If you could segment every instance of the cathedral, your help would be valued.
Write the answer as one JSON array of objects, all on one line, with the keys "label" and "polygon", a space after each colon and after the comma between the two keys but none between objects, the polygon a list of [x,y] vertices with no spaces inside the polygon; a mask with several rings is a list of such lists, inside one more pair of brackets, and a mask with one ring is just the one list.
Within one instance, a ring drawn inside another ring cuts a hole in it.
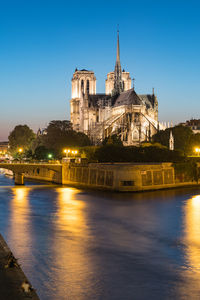
[{"label": "cathedral", "polygon": [[103,139],[112,135],[117,134],[125,145],[138,145],[144,141],[150,141],[153,134],[155,134],[159,128],[158,115],[158,104],[157,97],[153,94],[155,93],[149,94],[138,95],[135,90],[131,85],[130,73],[121,68],[120,57],[119,36],[119,32],[117,32],[117,51],[115,67],[114,71],[107,74],[107,77],[105,81],[105,93],[96,93],[96,78],[94,72],[84,69],[80,70],[76,69],[73,75],[72,82],[72,98],[70,102],[71,112],[71,121],[74,130],[82,132],[88,135],[95,144],[101,143]]}]

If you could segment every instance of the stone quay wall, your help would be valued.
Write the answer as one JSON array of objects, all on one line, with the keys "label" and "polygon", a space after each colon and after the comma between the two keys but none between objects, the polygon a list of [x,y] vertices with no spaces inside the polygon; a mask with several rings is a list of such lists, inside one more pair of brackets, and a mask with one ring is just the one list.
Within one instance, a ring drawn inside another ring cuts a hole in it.
[{"label": "stone quay wall", "polygon": [[80,185],[95,188],[112,190],[121,191],[137,191],[144,190],[165,188],[170,187],[175,185],[175,180],[174,169],[171,165],[171,163],[140,164],[124,163],[115,163],[111,164],[107,163],[90,163],[92,164],[84,165],[72,164],[63,166],[63,184],[67,184]]},{"label": "stone quay wall", "polygon": [[160,189],[167,188],[190,185],[196,185],[196,182],[189,182],[175,175],[175,171],[171,163],[91,163],[87,164],[69,163],[63,163],[62,165],[61,172],[56,172],[43,168],[33,171],[27,172],[23,175],[27,178],[48,181],[72,186],[119,191],[139,191]]}]

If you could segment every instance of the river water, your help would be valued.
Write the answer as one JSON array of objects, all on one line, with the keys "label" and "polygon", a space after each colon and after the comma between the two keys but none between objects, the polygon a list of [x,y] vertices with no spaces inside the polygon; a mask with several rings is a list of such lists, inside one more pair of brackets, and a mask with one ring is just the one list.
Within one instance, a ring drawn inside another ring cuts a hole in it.
[{"label": "river water", "polygon": [[30,183],[23,187],[15,187],[12,180],[0,174],[0,231],[16,256],[25,273],[35,288],[41,300],[91,300],[101,299],[105,300],[174,299],[200,299],[200,189],[179,189],[131,194],[96,192],[67,187],[35,185]]}]

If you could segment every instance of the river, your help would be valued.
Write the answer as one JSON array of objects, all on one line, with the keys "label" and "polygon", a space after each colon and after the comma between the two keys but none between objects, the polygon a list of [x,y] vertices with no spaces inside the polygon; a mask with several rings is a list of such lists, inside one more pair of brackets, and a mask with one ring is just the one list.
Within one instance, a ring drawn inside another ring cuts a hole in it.
[{"label": "river", "polygon": [[105,300],[188,299],[200,299],[200,189],[191,188],[129,194],[89,191],[69,187],[34,185],[30,183],[23,187],[15,187],[12,180],[0,174],[0,231],[20,263],[25,273],[35,288],[41,300],[92,300],[101,299]]}]

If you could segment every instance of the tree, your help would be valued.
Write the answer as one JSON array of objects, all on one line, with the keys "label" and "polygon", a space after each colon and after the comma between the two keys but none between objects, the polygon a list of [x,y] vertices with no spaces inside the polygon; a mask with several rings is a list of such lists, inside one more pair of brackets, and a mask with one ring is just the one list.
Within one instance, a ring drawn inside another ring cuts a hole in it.
[{"label": "tree", "polygon": [[179,125],[172,128],[168,128],[165,130],[164,131],[162,130],[156,133],[153,137],[153,142],[157,142],[169,148],[169,142],[170,132],[171,130],[174,137],[174,149],[183,151],[185,154],[187,151],[188,147],[190,140],[190,139],[193,134],[192,130],[188,127],[180,125]]},{"label": "tree", "polygon": [[93,156],[94,159],[100,162],[156,162],[176,162],[183,161],[184,157],[181,152],[177,150],[171,151],[168,149],[164,147],[158,147],[154,146],[142,147],[130,146],[126,147],[117,145],[107,144],[107,145],[97,148]]},{"label": "tree", "polygon": [[200,148],[200,135],[198,132],[197,134],[193,134],[191,135],[188,143],[186,148],[186,152],[187,154],[193,156],[191,155],[196,155],[199,153],[195,153],[195,148]]},{"label": "tree", "polygon": [[70,122],[68,121],[51,121],[46,129],[46,134],[42,136],[41,143],[44,146],[48,149],[53,149],[55,152],[57,157],[61,157],[63,149],[67,147],[76,147],[87,146],[91,144],[90,140],[89,140],[88,136],[83,133],[74,131]]},{"label": "tree", "polygon": [[36,158],[38,160],[44,160],[46,159],[47,161],[48,157],[48,154],[53,152],[53,151],[48,149],[44,146],[38,146],[35,150],[34,154],[34,158]]},{"label": "tree", "polygon": [[107,137],[103,140],[102,145],[112,144],[114,145],[118,145],[122,146],[123,144],[120,138],[117,134],[113,134],[115,135],[112,135],[108,137]]},{"label": "tree", "polygon": [[18,148],[23,148],[24,151],[29,150],[31,144],[35,137],[35,135],[32,129],[31,129],[26,125],[17,125],[14,129],[10,134],[8,138],[9,142],[10,150],[12,154],[16,153]]},{"label": "tree", "polygon": [[127,161],[126,151],[126,147],[125,147],[118,145],[110,144],[106,144],[96,149],[96,150],[93,156],[93,160],[97,160],[99,162],[123,162]]}]

